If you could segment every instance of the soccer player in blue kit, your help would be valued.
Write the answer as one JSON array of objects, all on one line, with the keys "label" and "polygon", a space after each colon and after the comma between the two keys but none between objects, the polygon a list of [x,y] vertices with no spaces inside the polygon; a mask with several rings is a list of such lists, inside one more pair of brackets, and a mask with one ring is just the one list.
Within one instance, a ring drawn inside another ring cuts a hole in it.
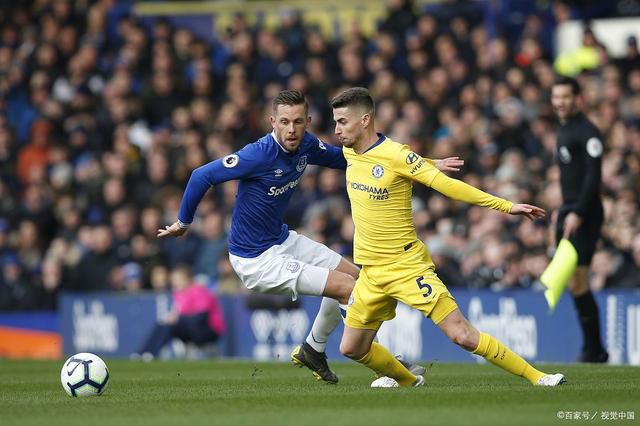
[{"label": "soccer player in blue kit", "polygon": [[[236,204],[233,210],[229,241],[229,257],[233,268],[246,287],[257,292],[288,295],[295,300],[299,294],[324,296],[318,313],[308,336],[303,344],[295,348],[291,355],[293,363],[308,367],[317,379],[336,384],[338,379],[327,364],[325,350],[328,337],[341,321],[340,306],[346,307],[360,269],[355,265],[327,247],[289,229],[283,220],[289,201],[307,165],[312,164],[343,170],[347,169],[342,149],[324,143],[306,131],[311,119],[308,113],[308,104],[302,92],[287,89],[279,93],[272,102],[272,115],[270,119],[274,131],[230,155],[213,161],[194,170],[185,189],[177,221],[158,231],[158,237],[181,236],[187,231],[193,219],[197,206],[209,187],[230,180],[239,180]],[[462,161],[455,157],[432,162],[442,170],[455,171]],[[424,372],[424,368],[405,363],[408,368]]]}]

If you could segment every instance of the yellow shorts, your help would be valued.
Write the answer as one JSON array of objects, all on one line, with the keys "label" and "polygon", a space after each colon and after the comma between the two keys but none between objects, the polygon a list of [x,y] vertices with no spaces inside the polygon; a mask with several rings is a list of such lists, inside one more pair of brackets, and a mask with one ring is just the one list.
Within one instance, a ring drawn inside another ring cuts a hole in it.
[{"label": "yellow shorts", "polygon": [[395,309],[398,301],[419,310],[436,324],[441,321],[458,307],[453,297],[445,286],[435,273],[435,267],[426,249],[422,243],[417,243],[392,264],[387,265],[363,266],[349,302],[345,324],[353,328],[378,330],[383,322],[395,318]]}]

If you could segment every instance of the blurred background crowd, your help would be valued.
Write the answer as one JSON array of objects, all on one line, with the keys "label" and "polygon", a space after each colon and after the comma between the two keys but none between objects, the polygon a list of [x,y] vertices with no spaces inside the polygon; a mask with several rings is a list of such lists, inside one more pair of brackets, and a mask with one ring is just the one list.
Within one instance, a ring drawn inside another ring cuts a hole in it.
[{"label": "blurred background crowd", "polygon": [[[211,42],[165,19],[141,20],[115,0],[31,0],[2,6],[0,25],[0,309],[53,309],[59,291],[133,291],[168,289],[171,270],[190,265],[195,279],[225,295],[244,291],[228,262],[226,235],[238,185],[233,181],[211,189],[201,204],[192,230],[182,239],[156,239],[157,229],[176,220],[183,188],[194,168],[234,151],[270,131],[270,101],[281,89],[292,88],[306,92],[311,106],[312,129],[324,142],[336,144],[328,101],[339,91],[350,86],[368,86],[377,101],[377,130],[433,159],[457,155],[467,162],[456,177],[499,196],[544,207],[550,213],[560,206],[559,173],[553,158],[556,122],[549,104],[549,90],[557,72],[577,75],[583,89],[585,111],[604,135],[603,190],[606,215],[602,243],[591,266],[591,289],[640,286],[640,223],[638,216],[640,185],[640,57],[636,38],[628,37],[625,57],[613,59],[588,26],[584,31],[580,57],[573,61],[554,55],[550,26],[579,16],[571,5],[560,1],[549,4],[548,13],[526,15],[519,31],[490,31],[474,8],[448,4],[424,9],[407,0],[388,0],[386,13],[372,36],[366,37],[355,22],[343,36],[331,38],[303,22],[295,10],[282,11],[277,29],[251,25],[241,13]],[[454,202],[424,187],[415,186],[413,209],[418,235],[427,243],[443,280],[452,287],[493,289],[538,288],[536,280],[547,265],[553,245],[550,221],[526,221]],[[342,172],[308,166],[285,218],[290,227],[347,255],[352,253],[353,228]]]}]

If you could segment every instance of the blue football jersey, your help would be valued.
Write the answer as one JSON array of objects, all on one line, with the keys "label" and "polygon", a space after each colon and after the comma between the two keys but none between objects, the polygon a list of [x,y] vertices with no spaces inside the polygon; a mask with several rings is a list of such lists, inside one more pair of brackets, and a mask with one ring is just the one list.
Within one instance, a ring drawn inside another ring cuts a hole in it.
[{"label": "blue football jersey", "polygon": [[317,137],[306,132],[296,153],[288,153],[276,140],[274,133],[268,134],[253,143],[247,145],[235,153],[213,161],[194,170],[187,184],[182,200],[178,219],[184,223],[192,223],[197,206],[209,187],[230,180],[240,180],[239,184],[229,237],[229,252],[237,256],[247,258],[256,257],[272,246],[283,242],[288,236],[288,226],[282,221],[292,195],[307,165],[312,164],[345,170],[346,163],[341,149],[321,142]]}]

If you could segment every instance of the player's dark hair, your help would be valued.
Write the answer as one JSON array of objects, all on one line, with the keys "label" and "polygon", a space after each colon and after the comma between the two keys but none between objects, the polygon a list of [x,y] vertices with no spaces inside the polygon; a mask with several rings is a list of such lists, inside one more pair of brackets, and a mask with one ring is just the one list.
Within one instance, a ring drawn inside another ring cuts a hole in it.
[{"label": "player's dark hair", "polygon": [[367,89],[362,87],[354,87],[344,91],[335,97],[331,102],[331,107],[335,109],[337,108],[350,107],[359,107],[373,115],[375,112],[374,102],[372,97]]},{"label": "player's dark hair", "polygon": [[560,76],[555,79],[553,86],[561,85],[565,86],[566,85],[571,87],[572,93],[575,97],[581,93],[581,89],[579,84],[576,79],[571,77],[565,76]]},{"label": "player's dark hair", "polygon": [[291,106],[300,105],[304,105],[306,115],[308,112],[308,103],[306,98],[303,93],[297,90],[283,90],[273,99],[272,106],[273,112],[275,116],[278,106],[283,105]]}]

